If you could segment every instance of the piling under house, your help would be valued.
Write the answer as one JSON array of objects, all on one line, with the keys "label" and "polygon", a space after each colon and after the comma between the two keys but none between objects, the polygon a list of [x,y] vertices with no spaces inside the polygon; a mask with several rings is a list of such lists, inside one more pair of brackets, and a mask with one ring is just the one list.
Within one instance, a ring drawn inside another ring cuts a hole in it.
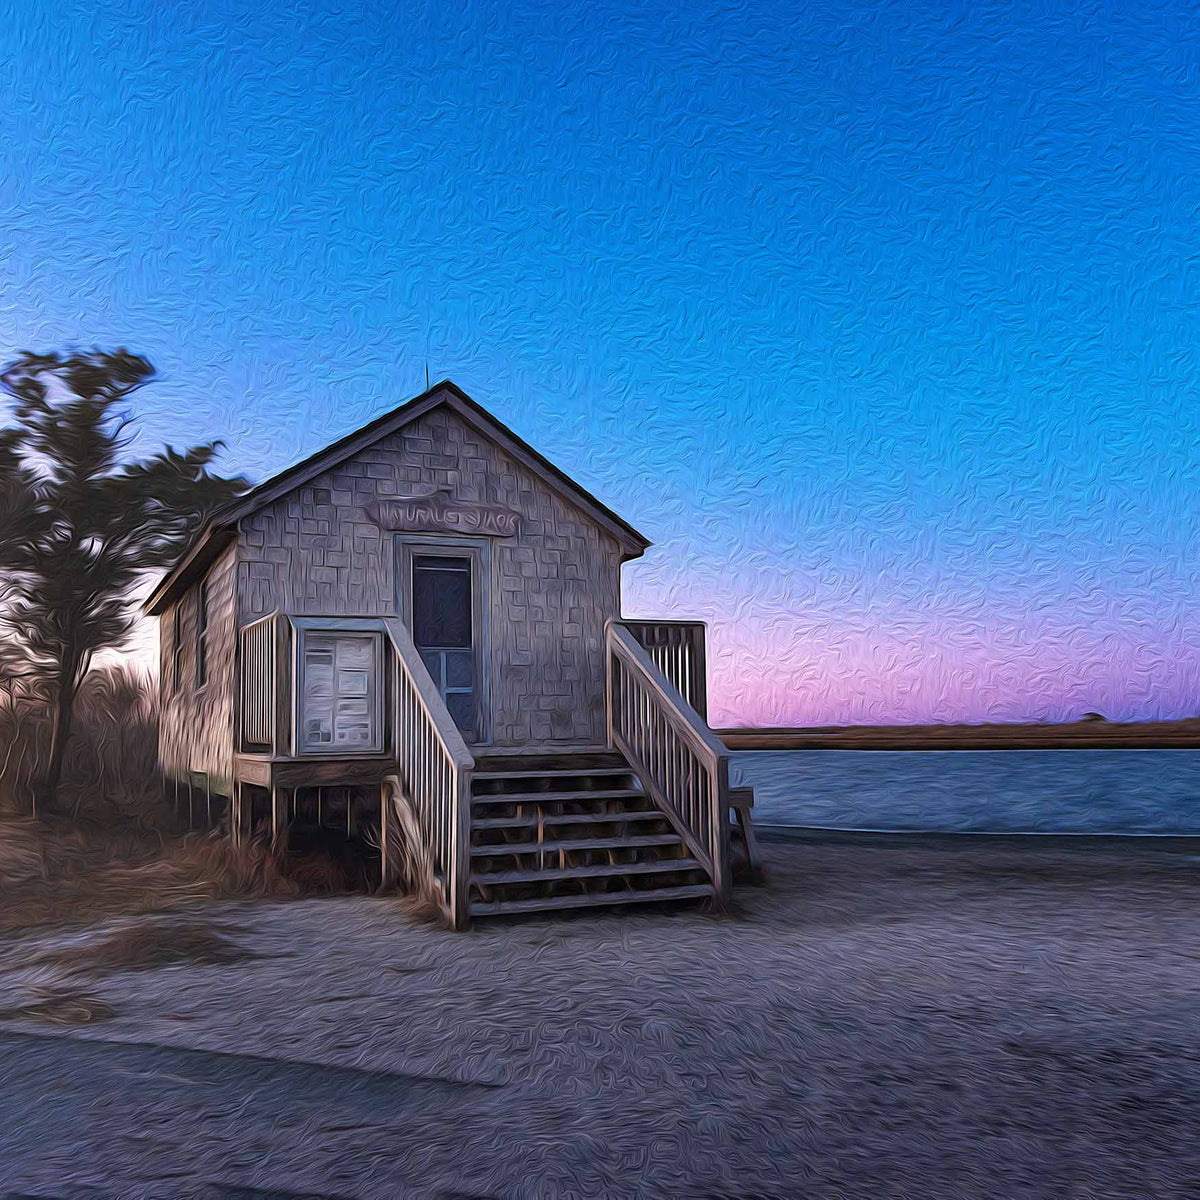
[{"label": "piling under house", "polygon": [[379,883],[388,884],[397,838],[408,838],[449,921],[461,929],[475,916],[533,910],[728,897],[734,858],[753,858],[748,791],[729,787],[729,754],[706,724],[705,628],[701,622],[630,620],[620,616],[620,567],[647,551],[648,540],[562,472],[447,380],[249,492],[210,521],[146,602],[161,624],[160,760],[168,789],[218,805],[233,839],[297,837],[314,830],[366,831],[377,848]]}]

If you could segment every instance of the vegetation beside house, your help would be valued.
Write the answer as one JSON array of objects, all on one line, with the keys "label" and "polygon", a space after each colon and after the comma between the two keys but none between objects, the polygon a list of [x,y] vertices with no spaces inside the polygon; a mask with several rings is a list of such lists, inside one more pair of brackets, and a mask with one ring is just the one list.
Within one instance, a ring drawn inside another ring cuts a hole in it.
[{"label": "vegetation beside house", "polygon": [[222,443],[215,441],[180,452],[171,447],[140,461],[128,456],[129,398],[154,378],[154,369],[146,359],[124,350],[20,355],[0,372],[0,387],[11,399],[10,422],[0,430],[0,633],[5,637],[5,682],[25,689],[24,701],[38,704],[48,715],[49,741],[37,747],[33,800],[44,812],[61,813],[60,790],[80,690],[98,652],[122,647],[133,625],[132,590],[146,571],[167,567],[211,512],[245,490],[245,480],[217,475],[210,469]]}]

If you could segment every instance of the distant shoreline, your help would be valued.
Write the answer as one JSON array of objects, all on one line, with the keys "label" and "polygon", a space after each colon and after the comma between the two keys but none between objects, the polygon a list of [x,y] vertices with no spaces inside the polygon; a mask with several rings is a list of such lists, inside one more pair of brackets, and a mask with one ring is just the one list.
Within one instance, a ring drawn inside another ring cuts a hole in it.
[{"label": "distant shoreline", "polygon": [[1095,720],[1058,724],[1011,724],[870,726],[790,728],[736,728],[716,730],[717,735],[730,750],[783,750],[816,749],[937,751],[943,750],[1179,749],[1200,748],[1200,718],[1176,721],[1119,723]]}]

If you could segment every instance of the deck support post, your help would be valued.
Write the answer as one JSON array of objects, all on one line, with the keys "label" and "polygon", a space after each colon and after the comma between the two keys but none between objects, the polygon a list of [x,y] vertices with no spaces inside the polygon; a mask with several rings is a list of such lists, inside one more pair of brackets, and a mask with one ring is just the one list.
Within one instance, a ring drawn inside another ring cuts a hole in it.
[{"label": "deck support post", "polygon": [[729,791],[728,758],[724,756],[718,760],[717,785],[713,799],[716,803],[716,811],[712,831],[711,855],[712,861],[712,880],[714,891],[714,907],[719,911],[725,910],[730,902],[732,882],[730,867],[730,828],[727,799]]},{"label": "deck support post", "polygon": [[739,803],[733,806],[733,815],[745,850],[747,870],[753,881],[760,881],[762,867],[761,856],[747,805]]},{"label": "deck support post", "polygon": [[270,789],[271,819],[271,835],[273,844],[278,841],[283,823],[283,815],[281,809],[283,801],[283,795],[280,787],[273,782]]},{"label": "deck support post", "polygon": [[243,832],[244,784],[239,780],[235,778],[232,785],[229,818],[229,836],[234,847],[240,849],[244,841]]}]

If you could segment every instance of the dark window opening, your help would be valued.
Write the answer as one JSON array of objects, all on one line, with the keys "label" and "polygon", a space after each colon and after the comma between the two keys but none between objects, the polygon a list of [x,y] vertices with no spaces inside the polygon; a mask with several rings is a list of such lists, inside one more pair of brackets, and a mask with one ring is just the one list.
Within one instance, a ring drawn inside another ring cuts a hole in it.
[{"label": "dark window opening", "polygon": [[208,621],[208,586],[207,581],[200,585],[197,596],[197,636],[196,659],[196,687],[201,688],[205,686],[207,679],[207,643]]},{"label": "dark window opening", "polygon": [[177,603],[172,611],[171,636],[171,664],[170,685],[173,692],[177,692],[180,688],[182,673],[182,661],[183,651],[181,617],[181,603]]}]

